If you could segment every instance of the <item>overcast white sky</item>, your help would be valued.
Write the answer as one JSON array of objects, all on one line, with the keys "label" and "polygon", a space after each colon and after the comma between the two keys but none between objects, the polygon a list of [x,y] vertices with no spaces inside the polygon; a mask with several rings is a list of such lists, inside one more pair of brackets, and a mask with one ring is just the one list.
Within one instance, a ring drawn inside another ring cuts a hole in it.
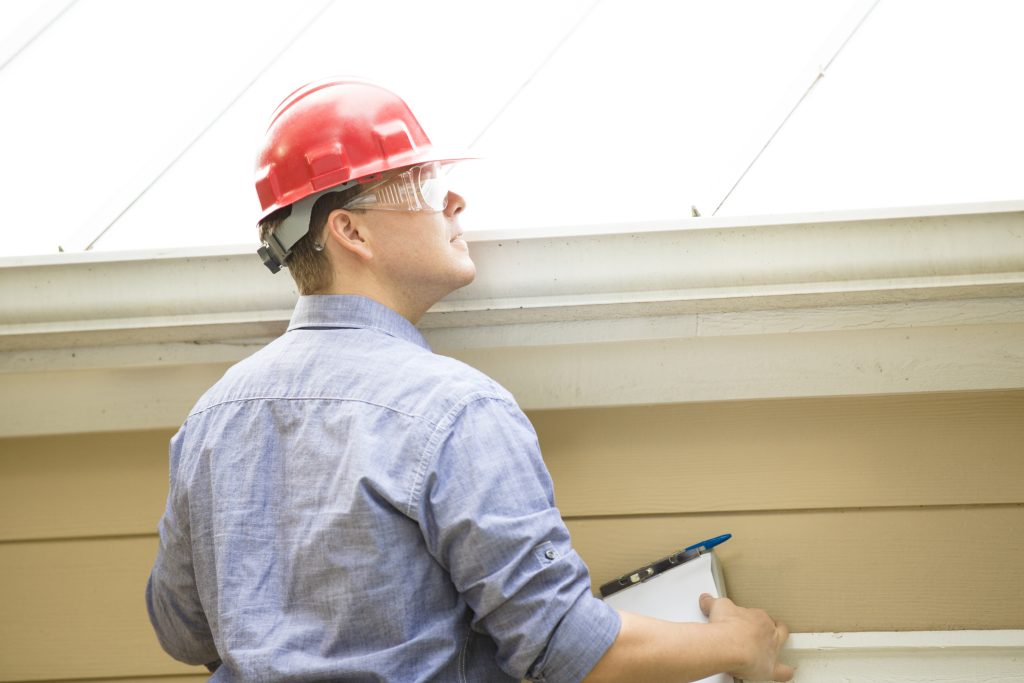
[{"label": "overcast white sky", "polygon": [[258,207],[252,187],[254,153],[273,107],[298,84],[328,75],[353,74],[379,81],[407,98],[435,142],[469,145],[486,160],[465,166],[456,177],[469,202],[464,223],[472,230],[689,219],[692,205],[704,215],[752,215],[1024,199],[1024,91],[1019,84],[1024,58],[1024,4],[1015,0],[690,0],[526,0],[502,4],[468,0],[363,2],[302,0],[285,4],[270,0],[52,0],[0,0],[0,180],[7,219],[0,229],[0,257],[81,248],[99,235],[96,250],[253,243]]}]

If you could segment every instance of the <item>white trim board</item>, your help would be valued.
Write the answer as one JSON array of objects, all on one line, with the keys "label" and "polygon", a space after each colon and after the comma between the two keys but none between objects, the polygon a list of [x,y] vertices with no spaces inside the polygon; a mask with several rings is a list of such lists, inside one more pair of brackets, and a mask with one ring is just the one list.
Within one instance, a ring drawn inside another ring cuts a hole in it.
[{"label": "white trim board", "polygon": [[[474,237],[470,248],[479,270],[477,281],[434,306],[420,325],[434,349],[478,367],[509,388],[526,409],[747,399],[1024,388],[1024,202],[907,214],[907,210],[868,214],[725,221],[592,228],[588,233]],[[251,250],[235,248],[102,255],[97,253],[0,260],[0,437],[178,426],[197,397],[229,366],[284,331],[296,294],[288,274],[268,275]]]},{"label": "white trim board", "polygon": [[[470,249],[479,269],[476,281],[437,304],[421,323],[424,328],[471,328],[483,325],[657,316],[698,311],[725,311],[1024,295],[1024,203],[1015,211],[859,219],[723,223],[697,228],[684,221],[660,226],[619,226],[612,232],[599,225],[582,234],[473,238]],[[297,293],[288,275],[269,276],[252,250],[213,250],[207,255],[186,251],[144,255],[111,255],[108,259],[43,257],[0,260],[0,349],[64,347],[62,336],[94,329],[125,333],[133,343],[141,328],[246,324],[256,321],[286,320]],[[223,328],[219,337],[238,336]],[[102,345],[120,343],[109,336]]]},{"label": "white trim board", "polygon": [[[741,325],[736,318],[706,324],[709,334],[699,334],[700,316],[658,319],[598,320],[479,328],[471,334],[427,330],[434,349],[474,365],[507,387],[525,409],[817,396],[858,395],[1024,388],[1024,323],[1018,322],[1023,299],[1008,299],[1002,302],[966,302],[966,306],[997,308],[995,322],[969,324],[969,316],[951,306],[936,320],[955,324],[913,325],[910,316],[898,316],[902,308],[847,311],[847,328],[813,329],[815,315],[819,325],[839,325],[826,310],[798,311],[808,330],[764,331],[771,312],[750,312],[748,334],[729,327]],[[0,437],[177,427],[201,393],[220,377],[229,365],[257,350],[266,340],[190,341],[0,352]]]},{"label": "white trim board", "polygon": [[986,631],[884,632],[792,634],[783,652],[783,661],[797,667],[794,683],[820,683],[841,681],[845,683],[920,683],[940,681],[944,683],[1021,683],[1024,679],[1024,630]]}]

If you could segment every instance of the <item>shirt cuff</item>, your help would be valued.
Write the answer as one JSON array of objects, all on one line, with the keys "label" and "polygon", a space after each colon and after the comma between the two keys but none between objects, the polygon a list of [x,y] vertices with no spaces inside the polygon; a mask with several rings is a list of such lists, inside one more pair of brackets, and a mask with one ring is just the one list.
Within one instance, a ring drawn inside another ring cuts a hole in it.
[{"label": "shirt cuff", "polygon": [[532,680],[542,683],[578,683],[590,672],[616,639],[621,626],[621,619],[617,611],[586,591],[573,605],[563,618],[549,642],[541,662],[534,668]]}]

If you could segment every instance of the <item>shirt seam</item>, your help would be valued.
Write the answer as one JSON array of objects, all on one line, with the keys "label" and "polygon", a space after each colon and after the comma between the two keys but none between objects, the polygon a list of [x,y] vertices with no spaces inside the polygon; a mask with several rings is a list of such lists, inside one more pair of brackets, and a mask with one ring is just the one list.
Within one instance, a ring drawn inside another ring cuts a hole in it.
[{"label": "shirt seam", "polygon": [[456,418],[472,403],[483,400],[497,400],[503,402],[508,400],[499,394],[488,391],[477,391],[466,396],[457,403],[434,425],[434,429],[429,438],[419,459],[407,502],[406,515],[413,519],[418,519],[414,512],[418,498],[422,494],[421,489],[429,462],[435,459],[437,451],[444,438],[442,438],[454,423]]},{"label": "shirt seam", "polygon": [[374,406],[400,415],[422,421],[434,428],[439,424],[422,415],[406,412],[391,406],[364,399],[344,397],[297,397],[275,396],[257,396],[219,401],[189,414],[186,419],[190,419],[215,408],[231,404],[264,401],[321,401],[357,403]]}]

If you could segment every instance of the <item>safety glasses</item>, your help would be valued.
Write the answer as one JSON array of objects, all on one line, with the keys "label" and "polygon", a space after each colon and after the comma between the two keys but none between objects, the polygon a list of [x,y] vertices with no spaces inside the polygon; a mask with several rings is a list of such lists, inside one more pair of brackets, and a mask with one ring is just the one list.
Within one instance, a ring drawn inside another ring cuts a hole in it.
[{"label": "safety glasses", "polygon": [[344,205],[344,209],[359,209],[436,212],[443,211],[447,205],[449,186],[444,167],[441,162],[430,162],[412,167],[395,176],[371,185]]}]

